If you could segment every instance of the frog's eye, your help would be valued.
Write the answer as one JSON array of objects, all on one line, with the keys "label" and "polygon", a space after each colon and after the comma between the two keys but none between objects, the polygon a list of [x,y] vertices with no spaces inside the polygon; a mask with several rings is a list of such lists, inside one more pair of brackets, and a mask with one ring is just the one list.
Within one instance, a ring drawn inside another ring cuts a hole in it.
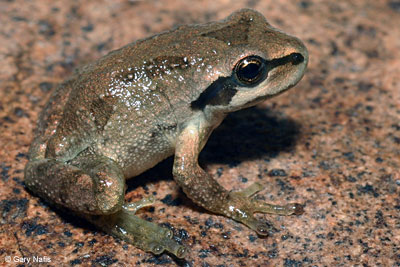
[{"label": "frog's eye", "polygon": [[249,56],[242,59],[238,62],[234,68],[234,74],[238,82],[246,86],[255,85],[265,77],[267,73],[266,70],[266,66],[263,59],[258,56]]}]

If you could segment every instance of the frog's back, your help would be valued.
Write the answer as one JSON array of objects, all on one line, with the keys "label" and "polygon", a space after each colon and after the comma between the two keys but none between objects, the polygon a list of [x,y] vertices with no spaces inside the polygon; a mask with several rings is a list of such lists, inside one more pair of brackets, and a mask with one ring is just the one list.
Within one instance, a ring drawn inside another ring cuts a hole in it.
[{"label": "frog's back", "polygon": [[[30,159],[34,160],[52,157],[67,161],[81,154],[94,153],[104,155],[116,161],[125,170],[127,175],[135,175],[151,167],[174,152],[171,142],[177,124],[167,98],[155,88],[150,89],[151,80],[143,78],[136,83],[132,83],[131,75],[139,75],[144,73],[137,71],[128,73],[132,68],[117,67],[109,63],[114,62],[116,54],[115,52],[95,63],[85,66],[68,80],[61,84],[53,93],[40,116],[34,139],[30,149]],[[98,62],[107,64],[98,66]],[[59,148],[66,148],[63,150],[56,150]]]},{"label": "frog's back", "polygon": [[104,155],[118,162],[128,176],[135,175],[154,165],[174,152],[174,141],[180,126],[192,117],[197,111],[193,109],[192,105],[217,77],[231,75],[231,65],[223,60],[231,57],[226,53],[236,53],[234,46],[240,46],[248,40],[235,37],[236,43],[224,39],[231,31],[229,22],[218,22],[209,27],[210,24],[186,26],[127,45],[82,68],[69,80],[61,85],[51,98],[41,117],[34,143],[31,149],[31,157],[36,158],[50,157],[67,161],[82,153],[95,153]]},{"label": "frog's back", "polygon": [[[96,61],[81,68],[69,79],[60,85],[53,93],[41,114],[30,151],[30,159],[57,158],[67,161],[83,153],[99,153],[117,161],[123,169],[130,169],[125,173],[135,175],[152,166],[173,153],[174,139],[178,122],[175,113],[179,105],[188,106],[177,102],[191,102],[188,96],[181,92],[178,97],[174,97],[169,91],[178,80],[183,79],[181,73],[171,73],[172,64],[177,64],[176,60],[184,61],[183,57],[157,56],[151,59],[142,52],[151,47],[154,37],[147,40],[139,41],[112,52]],[[141,165],[140,170],[135,167]]]}]

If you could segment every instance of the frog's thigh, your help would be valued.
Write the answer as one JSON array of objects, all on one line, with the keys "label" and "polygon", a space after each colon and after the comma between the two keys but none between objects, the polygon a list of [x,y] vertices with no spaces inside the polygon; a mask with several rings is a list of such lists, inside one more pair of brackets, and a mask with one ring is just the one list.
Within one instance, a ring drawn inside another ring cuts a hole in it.
[{"label": "frog's thigh", "polygon": [[28,163],[25,170],[25,183],[30,189],[49,202],[57,204],[78,212],[89,214],[111,214],[121,209],[124,198],[125,181],[122,172],[116,163],[110,159],[96,155],[88,155],[77,158],[69,164],[52,159],[35,160]]}]

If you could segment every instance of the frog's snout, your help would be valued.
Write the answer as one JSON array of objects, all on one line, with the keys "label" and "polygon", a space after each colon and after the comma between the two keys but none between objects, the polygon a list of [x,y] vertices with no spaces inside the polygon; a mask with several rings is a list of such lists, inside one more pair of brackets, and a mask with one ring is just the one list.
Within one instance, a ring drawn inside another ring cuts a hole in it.
[{"label": "frog's snout", "polygon": [[290,61],[291,61],[293,65],[297,65],[303,62],[304,60],[304,56],[300,53],[292,53],[290,56]]}]

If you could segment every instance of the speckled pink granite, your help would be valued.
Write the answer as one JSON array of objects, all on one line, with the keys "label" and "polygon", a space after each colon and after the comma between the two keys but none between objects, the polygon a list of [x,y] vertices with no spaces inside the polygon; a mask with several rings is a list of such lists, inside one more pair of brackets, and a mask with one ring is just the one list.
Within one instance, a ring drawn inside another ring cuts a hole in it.
[{"label": "speckled pink granite", "polygon": [[[46,265],[145,266],[160,265],[169,266],[400,266],[400,1],[330,1],[326,0],[236,1],[52,1],[48,0],[26,1],[0,1],[0,266],[10,255],[13,266],[21,258],[50,257]],[[183,195],[171,177],[171,159],[130,182],[126,198],[131,201],[154,193],[159,201],[153,209],[140,211],[142,215],[174,229],[176,236],[192,249],[188,261],[180,261],[167,255],[155,256],[100,232],[84,221],[53,209],[25,190],[23,172],[36,119],[51,90],[77,67],[137,39],[145,37],[180,24],[203,22],[222,18],[240,7],[251,7],[263,13],[273,25],[304,40],[310,52],[309,70],[301,83],[289,92],[257,107],[230,115],[211,138],[200,158],[202,166],[229,190],[243,188],[257,180],[267,186],[258,196],[274,203],[297,202],[306,204],[305,213],[297,217],[266,216],[280,231],[268,238],[259,238],[249,229],[229,219],[211,214],[197,207]]]}]

